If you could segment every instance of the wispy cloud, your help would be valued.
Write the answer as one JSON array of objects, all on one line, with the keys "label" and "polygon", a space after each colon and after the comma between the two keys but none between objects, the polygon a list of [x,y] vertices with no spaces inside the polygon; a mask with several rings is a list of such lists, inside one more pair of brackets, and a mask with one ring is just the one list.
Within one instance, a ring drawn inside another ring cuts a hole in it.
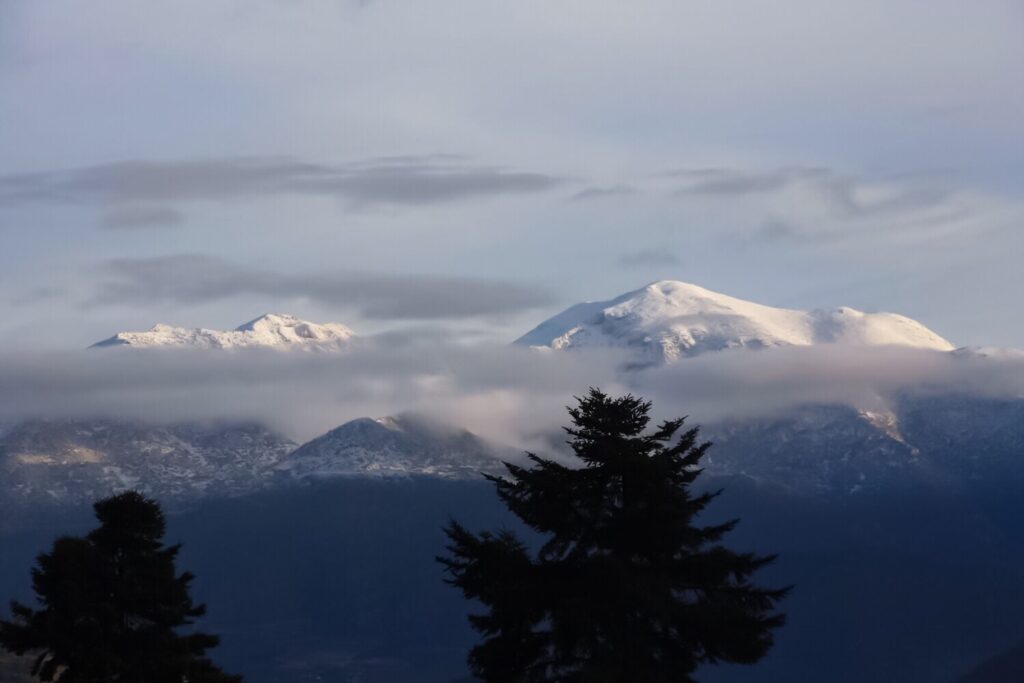
[{"label": "wispy cloud", "polygon": [[551,295],[542,288],[483,278],[412,274],[346,273],[340,274],[320,272],[293,274],[245,266],[201,254],[177,254],[150,258],[126,258],[110,260],[99,269],[96,292],[87,302],[92,306],[115,305],[151,306],[160,303],[193,305],[238,296],[258,296],[273,300],[306,299],[340,309],[355,308],[363,318],[419,320],[484,316],[522,311],[552,303]]},{"label": "wispy cloud", "polygon": [[91,203],[114,206],[205,201],[221,201],[288,194],[334,196],[353,206],[396,205],[420,205],[497,195],[537,193],[555,188],[565,180],[552,175],[477,164],[453,155],[383,157],[341,164],[324,164],[287,157],[248,157],[167,161],[137,160],[0,177],[0,203]]},{"label": "wispy cloud", "polygon": [[712,169],[683,170],[670,173],[670,177],[681,179],[684,183],[676,192],[680,195],[719,195],[727,197],[737,197],[791,190],[803,191],[830,205],[836,213],[851,216],[873,215],[934,207],[946,201],[951,195],[951,191],[933,184],[907,179],[866,178],[817,167],[794,167],[770,170]]},{"label": "wispy cloud", "polygon": [[621,266],[633,268],[656,267],[662,266],[667,267],[677,267],[682,263],[678,256],[669,249],[665,248],[650,248],[621,254],[616,261]]},{"label": "wispy cloud", "polygon": [[1020,206],[963,187],[955,188],[931,176],[899,176],[895,177],[860,175],[819,167],[785,167],[773,169],[713,168],[683,169],[661,174],[661,179],[675,184],[673,195],[695,201],[726,202],[724,210],[745,213],[744,221],[753,235],[773,241],[819,239],[840,240],[873,236],[903,242],[925,239],[938,235],[968,236],[1003,226],[1008,213],[1020,214]]},{"label": "wispy cloud", "polygon": [[637,189],[631,185],[623,184],[617,184],[606,186],[593,186],[585,188],[573,194],[571,198],[575,201],[585,201],[601,199],[618,196],[625,196],[632,195],[637,193]]},{"label": "wispy cloud", "polygon": [[184,220],[184,214],[176,209],[165,207],[137,206],[130,206],[109,211],[101,220],[101,227],[113,229],[157,229],[174,228],[180,226]]}]

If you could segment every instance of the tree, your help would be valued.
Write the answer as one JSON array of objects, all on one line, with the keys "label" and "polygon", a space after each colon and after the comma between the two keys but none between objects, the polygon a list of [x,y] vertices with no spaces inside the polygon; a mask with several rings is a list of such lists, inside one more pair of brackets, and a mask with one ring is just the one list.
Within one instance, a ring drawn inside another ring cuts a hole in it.
[{"label": "tree", "polygon": [[93,507],[100,526],[84,537],[58,537],[50,552],[39,555],[31,576],[40,609],[33,609],[17,602],[11,602],[12,621],[0,620],[0,646],[17,655],[35,654],[32,677],[63,683],[238,683],[242,678],[225,674],[204,655],[219,642],[218,637],[200,632],[177,633],[205,613],[205,605],[195,605],[188,592],[194,576],[187,572],[178,574],[174,565],[181,545],[164,546],[165,520],[159,504],[135,492],[126,492],[97,502]]},{"label": "tree", "polygon": [[507,477],[488,476],[505,506],[541,537],[535,554],[510,531],[472,533],[454,520],[446,528],[449,555],[438,558],[450,575],[447,581],[488,609],[469,618],[484,640],[469,651],[470,670],[482,680],[495,683],[559,682],[618,683],[691,681],[698,664],[721,662],[755,663],[773,646],[773,630],[784,624],[784,616],[773,609],[790,589],[764,589],[751,584],[752,575],[776,558],[726,550],[719,542],[738,522],[698,527],[694,520],[720,492],[695,493],[690,489],[701,471],[697,464],[711,444],[698,442],[698,428],[690,429],[674,440],[686,418],[665,421],[646,435],[651,404],[629,395],[614,399],[594,388],[569,411],[572,426],[565,428],[581,466],[571,467],[529,453],[530,468],[506,463]]}]

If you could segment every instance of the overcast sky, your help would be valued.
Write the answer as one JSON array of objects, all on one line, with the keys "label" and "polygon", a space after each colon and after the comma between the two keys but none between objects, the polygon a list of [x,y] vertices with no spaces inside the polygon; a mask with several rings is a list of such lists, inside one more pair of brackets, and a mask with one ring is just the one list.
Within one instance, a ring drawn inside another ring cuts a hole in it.
[{"label": "overcast sky", "polygon": [[510,340],[571,302],[607,298],[658,279],[679,279],[761,303],[804,308],[840,306],[899,312],[918,319],[956,344],[1024,346],[1024,5],[1016,1],[696,2],[404,2],[397,0],[179,0],[175,2],[0,0],[0,347],[79,348],[123,329],[145,329],[156,323],[229,328],[271,310],[345,323],[360,332],[443,327],[495,341]]}]

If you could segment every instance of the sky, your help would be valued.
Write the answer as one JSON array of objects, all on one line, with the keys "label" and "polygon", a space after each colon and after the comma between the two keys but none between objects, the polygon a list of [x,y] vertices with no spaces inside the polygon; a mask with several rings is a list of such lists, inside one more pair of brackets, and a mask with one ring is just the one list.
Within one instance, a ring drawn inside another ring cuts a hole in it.
[{"label": "sky", "polygon": [[0,350],[79,349],[120,330],[141,330],[158,323],[228,329],[270,311],[347,324],[359,333],[444,333],[493,344],[512,340],[570,303],[607,299],[659,279],[677,279],[773,306],[894,311],[917,319],[958,345],[1024,346],[1024,77],[1024,6],[1019,1],[693,2],[519,2],[362,0],[180,0],[176,2],[0,0]]}]

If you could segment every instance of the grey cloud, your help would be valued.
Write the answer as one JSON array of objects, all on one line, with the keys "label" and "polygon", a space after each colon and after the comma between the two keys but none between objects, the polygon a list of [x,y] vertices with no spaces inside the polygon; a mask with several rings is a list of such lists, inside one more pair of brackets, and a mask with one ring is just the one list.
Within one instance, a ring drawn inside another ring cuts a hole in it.
[{"label": "grey cloud", "polygon": [[768,192],[780,189],[800,179],[811,179],[830,176],[830,172],[824,169],[803,168],[780,169],[768,171],[758,171],[718,168],[686,169],[669,172],[665,176],[686,181],[685,185],[677,191],[681,194],[740,195]]},{"label": "grey cloud", "polygon": [[803,231],[798,227],[786,221],[775,219],[763,222],[755,231],[755,235],[767,241],[776,242],[783,242],[789,240],[806,237]]},{"label": "grey cloud", "polygon": [[620,266],[635,268],[664,266],[669,267],[681,265],[681,260],[673,253],[670,250],[661,248],[650,248],[622,254],[618,257],[617,262]]},{"label": "grey cloud", "polygon": [[65,298],[68,293],[67,288],[63,286],[49,285],[34,288],[9,300],[12,304],[21,306],[26,305],[31,305],[60,298]]},{"label": "grey cloud", "polygon": [[505,345],[477,345],[471,349],[433,339],[411,346],[372,343],[344,354],[311,354],[268,351],[207,352],[142,349],[96,349],[73,352],[0,353],[0,422],[37,417],[66,417],[140,419],[160,423],[196,420],[257,420],[304,440],[353,418],[382,416],[409,410],[426,413],[502,441],[516,442],[524,426],[548,428],[550,420],[562,420],[565,402],[591,384],[614,387],[614,363],[604,353],[559,357]]},{"label": "grey cloud", "polygon": [[689,401],[695,402],[694,409],[704,420],[777,414],[798,406],[812,404],[845,404],[864,410],[886,410],[889,401],[904,393],[955,394],[1018,399],[1024,390],[1024,356],[1007,355],[993,358],[899,347],[853,347],[844,349],[840,356],[827,345],[809,347],[786,347],[755,353],[726,351],[699,357],[696,363],[685,362],[644,372],[636,382],[656,404],[683,405]]},{"label": "grey cloud", "polygon": [[351,273],[342,274],[324,273],[289,274],[244,266],[200,254],[177,254],[150,258],[125,258],[108,261],[100,269],[97,290],[89,301],[91,305],[125,304],[147,306],[160,302],[195,304],[242,295],[258,296],[276,299],[304,298],[337,308],[355,308],[366,319],[420,319],[465,318],[522,311],[552,303],[549,293],[538,288],[489,279],[438,275]]},{"label": "grey cloud", "polygon": [[608,186],[596,186],[588,187],[572,195],[571,199],[575,201],[583,201],[599,199],[616,196],[623,196],[636,194],[637,190],[633,186],[622,184]]},{"label": "grey cloud", "polygon": [[941,204],[952,195],[947,189],[930,184],[899,179],[872,178],[841,174],[829,169],[816,167],[790,167],[764,171],[736,169],[699,169],[674,171],[664,175],[669,178],[684,180],[684,185],[676,190],[676,194],[682,196],[704,195],[709,196],[738,197],[769,194],[793,188],[805,190],[828,205],[836,214],[847,217],[856,217],[932,208]]},{"label": "grey cloud", "polygon": [[336,165],[309,162],[286,157],[253,157],[168,161],[129,161],[0,177],[0,202],[13,203],[38,202],[76,202],[114,205],[227,200],[286,194],[334,196],[354,206],[427,204],[494,195],[535,193],[555,188],[565,180],[548,174],[510,170],[501,167],[474,164],[454,155],[384,157]]},{"label": "grey cloud", "polygon": [[184,220],[184,215],[176,209],[166,207],[130,206],[108,212],[101,220],[101,226],[113,229],[157,229],[174,228],[180,226]]}]

